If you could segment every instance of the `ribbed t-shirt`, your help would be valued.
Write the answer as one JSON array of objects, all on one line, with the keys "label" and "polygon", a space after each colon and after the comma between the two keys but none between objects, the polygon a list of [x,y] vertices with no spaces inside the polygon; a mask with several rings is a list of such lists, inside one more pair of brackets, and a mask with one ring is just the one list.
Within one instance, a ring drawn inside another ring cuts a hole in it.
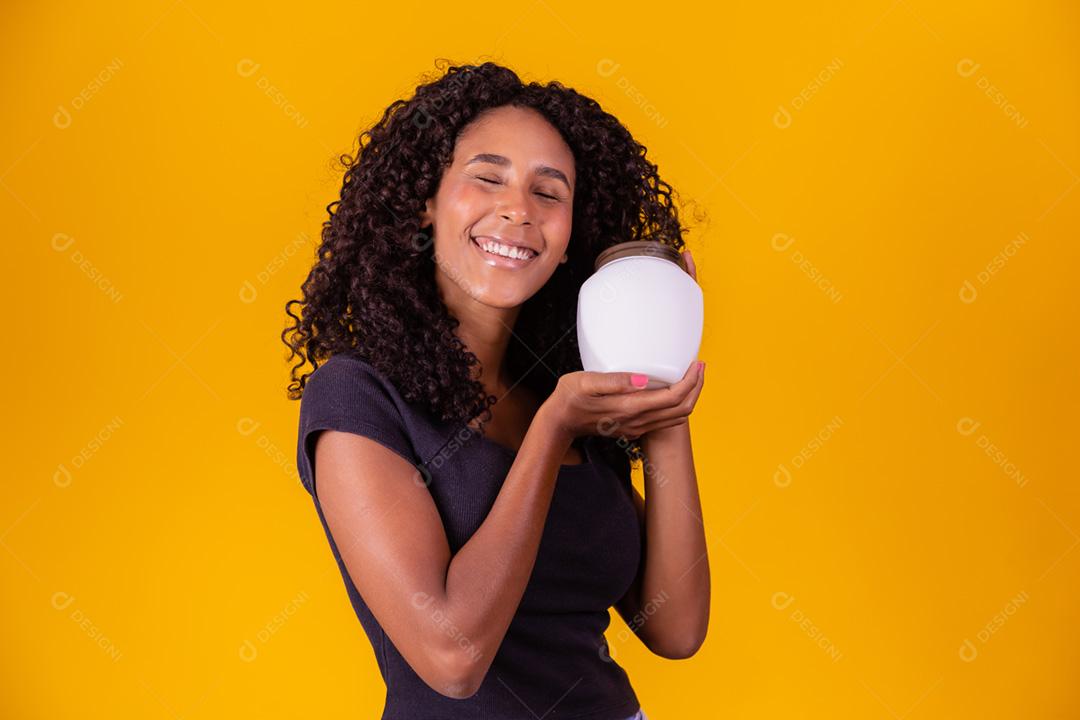
[{"label": "ribbed t-shirt", "polygon": [[452,555],[465,544],[486,518],[518,453],[464,425],[438,422],[422,407],[405,401],[391,381],[362,358],[336,354],[317,368],[307,380],[301,400],[297,457],[300,479],[311,496],[356,614],[372,646],[387,691],[381,720],[624,720],[641,707],[626,672],[611,658],[604,633],[610,622],[609,609],[625,594],[640,568],[643,531],[632,502],[629,458],[618,466],[604,460],[593,436],[583,438],[586,463],[560,466],[533,570],[518,609],[478,691],[472,697],[457,699],[438,694],[415,673],[387,636],[354,585],[323,515],[315,485],[315,440],[320,430],[333,429],[369,437],[410,461],[424,477],[444,525]]}]

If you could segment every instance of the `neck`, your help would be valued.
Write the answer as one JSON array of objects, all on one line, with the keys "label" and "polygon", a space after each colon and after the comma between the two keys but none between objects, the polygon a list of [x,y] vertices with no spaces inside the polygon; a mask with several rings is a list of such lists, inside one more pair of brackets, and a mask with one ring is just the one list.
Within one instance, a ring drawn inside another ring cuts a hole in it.
[{"label": "neck", "polygon": [[447,282],[441,293],[450,315],[457,319],[460,325],[454,331],[469,351],[476,355],[480,363],[481,375],[479,379],[486,393],[501,399],[507,394],[514,382],[509,376],[505,363],[507,350],[521,306],[509,308],[492,307],[479,302],[463,291],[455,283]]}]

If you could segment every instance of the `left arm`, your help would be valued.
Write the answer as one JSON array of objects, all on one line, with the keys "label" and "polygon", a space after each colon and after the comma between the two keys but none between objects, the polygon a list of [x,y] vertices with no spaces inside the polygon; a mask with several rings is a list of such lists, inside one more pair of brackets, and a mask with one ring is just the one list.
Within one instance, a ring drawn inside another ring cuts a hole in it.
[{"label": "left arm", "polygon": [[640,440],[644,454],[645,499],[632,487],[633,497],[638,516],[645,529],[642,566],[631,587],[615,607],[630,628],[653,653],[671,659],[691,657],[703,643],[707,632],[710,604],[710,574],[704,525],[693,458],[688,418],[685,423],[648,432]]},{"label": "left arm", "polygon": [[[643,463],[646,500],[631,486],[639,520],[645,529],[642,563],[637,576],[626,594],[615,606],[630,628],[652,652],[666,658],[680,659],[692,656],[703,643],[707,632],[710,604],[710,574],[704,525],[693,458],[688,417],[697,401],[704,380],[702,371],[689,400],[690,404],[684,422],[648,431],[639,440],[646,458]],[[697,283],[696,264],[688,248],[682,254],[687,274]]]}]

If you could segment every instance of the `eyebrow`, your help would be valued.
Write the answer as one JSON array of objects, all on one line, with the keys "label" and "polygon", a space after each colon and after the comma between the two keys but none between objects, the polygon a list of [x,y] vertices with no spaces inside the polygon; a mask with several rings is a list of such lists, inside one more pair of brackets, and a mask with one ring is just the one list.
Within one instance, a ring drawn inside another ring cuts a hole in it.
[{"label": "eyebrow", "polygon": [[[465,163],[465,165],[476,163],[488,163],[500,166],[509,166],[512,164],[510,160],[504,156],[488,153],[481,153],[474,156]],[[555,168],[546,165],[542,165],[536,168],[537,175],[548,177],[561,181],[566,185],[568,190],[571,189],[570,184],[565,174],[561,171]]]}]

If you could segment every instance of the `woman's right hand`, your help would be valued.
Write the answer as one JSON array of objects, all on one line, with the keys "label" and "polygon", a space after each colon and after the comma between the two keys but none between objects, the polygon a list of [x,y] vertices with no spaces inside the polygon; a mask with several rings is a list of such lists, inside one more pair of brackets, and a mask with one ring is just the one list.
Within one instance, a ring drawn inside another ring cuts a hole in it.
[{"label": "woman's right hand", "polygon": [[627,372],[614,372],[608,373],[581,371],[564,374],[559,379],[556,387],[541,407],[567,441],[586,435],[621,436],[629,440],[635,440],[649,431],[684,423],[696,397],[692,392],[697,384],[698,373],[688,370],[685,378],[668,387],[650,390],[643,389],[648,379],[643,375],[636,376],[642,384],[640,388],[631,382],[635,374]]}]

